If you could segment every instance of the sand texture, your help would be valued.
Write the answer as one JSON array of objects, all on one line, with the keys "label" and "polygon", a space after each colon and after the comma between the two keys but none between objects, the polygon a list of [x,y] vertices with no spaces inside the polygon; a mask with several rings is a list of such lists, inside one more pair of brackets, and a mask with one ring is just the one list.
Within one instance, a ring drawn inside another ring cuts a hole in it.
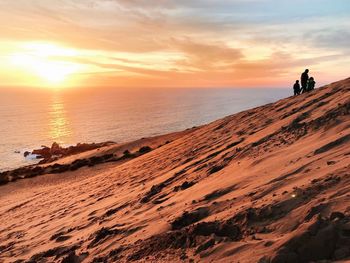
[{"label": "sand texture", "polygon": [[[350,78],[326,86],[309,93],[285,99],[224,118],[203,126],[172,134],[144,139],[121,145],[114,145],[58,160],[56,166],[69,165],[58,174],[46,167],[54,164],[46,164],[41,175],[12,182],[0,186],[0,262],[101,262],[292,262],[346,262],[350,257]],[[105,156],[112,153],[102,161],[93,163],[91,157]],[[72,164],[78,158],[82,165]],[[139,152],[140,147],[151,147]],[[128,149],[130,154],[123,154]]]}]

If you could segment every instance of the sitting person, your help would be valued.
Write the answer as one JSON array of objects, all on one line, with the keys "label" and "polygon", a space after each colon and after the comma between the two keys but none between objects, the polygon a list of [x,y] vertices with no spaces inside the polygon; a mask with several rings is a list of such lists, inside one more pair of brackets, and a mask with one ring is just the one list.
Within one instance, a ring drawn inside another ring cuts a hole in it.
[{"label": "sitting person", "polygon": [[310,77],[309,81],[308,79],[308,84],[307,91],[311,91],[315,89],[315,86],[316,82],[315,82],[313,77]]},{"label": "sitting person", "polygon": [[296,81],[293,87],[294,92],[294,96],[299,95],[301,91],[300,87],[299,80],[296,80]]}]

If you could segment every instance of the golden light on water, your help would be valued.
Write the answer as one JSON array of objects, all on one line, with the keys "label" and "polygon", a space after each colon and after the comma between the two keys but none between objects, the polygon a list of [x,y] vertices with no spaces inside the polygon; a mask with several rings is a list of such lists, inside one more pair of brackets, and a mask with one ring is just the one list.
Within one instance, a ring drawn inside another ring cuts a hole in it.
[{"label": "golden light on water", "polygon": [[58,139],[60,143],[62,139],[66,138],[72,134],[72,132],[70,128],[70,124],[68,120],[67,115],[62,98],[58,94],[54,94],[50,108],[49,117],[50,117],[49,128],[49,136],[52,140],[53,141],[57,141]]}]

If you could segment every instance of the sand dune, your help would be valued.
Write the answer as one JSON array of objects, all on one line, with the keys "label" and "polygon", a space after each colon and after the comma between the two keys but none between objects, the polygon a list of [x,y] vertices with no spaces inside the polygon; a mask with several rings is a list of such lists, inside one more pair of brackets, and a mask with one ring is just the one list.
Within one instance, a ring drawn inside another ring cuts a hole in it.
[{"label": "sand dune", "polygon": [[85,165],[59,174],[47,174],[14,182],[0,186],[1,217],[0,240],[0,262],[7,262],[142,262],[329,262],[345,262],[350,256],[350,78],[321,88],[310,93],[284,99],[277,102],[239,113],[200,127],[177,133],[141,140],[123,145],[115,145],[59,160],[59,164],[70,164],[76,159],[84,159],[108,153],[120,156],[127,148],[133,155],[141,146],[150,146],[152,150],[113,162],[101,162],[93,166]]}]

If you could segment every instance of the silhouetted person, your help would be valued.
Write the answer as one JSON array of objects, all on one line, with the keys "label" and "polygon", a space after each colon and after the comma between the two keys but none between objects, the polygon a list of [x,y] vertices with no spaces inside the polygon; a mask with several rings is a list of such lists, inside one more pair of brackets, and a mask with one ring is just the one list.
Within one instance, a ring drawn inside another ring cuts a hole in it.
[{"label": "silhouetted person", "polygon": [[301,91],[300,88],[299,80],[296,80],[296,81],[293,87],[294,92],[294,96],[299,95]]},{"label": "silhouetted person", "polygon": [[301,77],[301,81],[302,93],[304,93],[308,91],[307,87],[309,76],[308,77],[309,70],[307,69],[303,72],[305,73],[302,73]]},{"label": "silhouetted person", "polygon": [[315,82],[313,77],[310,77],[309,81],[308,79],[308,84],[307,91],[311,91],[314,90],[316,82]]}]

